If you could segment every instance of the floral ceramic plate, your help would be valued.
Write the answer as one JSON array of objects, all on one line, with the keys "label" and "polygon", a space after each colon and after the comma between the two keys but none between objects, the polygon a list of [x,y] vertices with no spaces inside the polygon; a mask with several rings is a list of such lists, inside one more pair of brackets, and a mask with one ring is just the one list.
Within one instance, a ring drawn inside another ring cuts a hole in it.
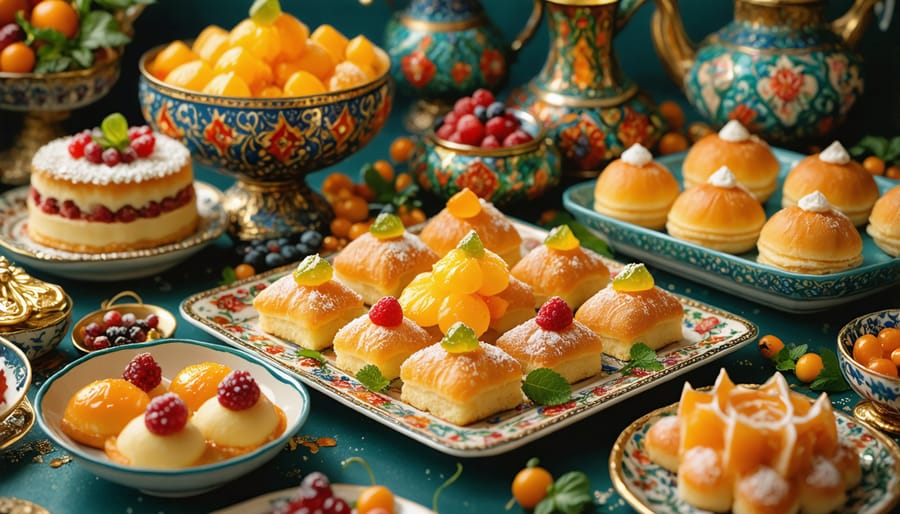
[{"label": "floral ceramic plate", "polygon": [[49,248],[33,242],[27,235],[27,213],[26,200],[29,190],[28,186],[17,188],[0,195],[0,245],[8,251],[20,265],[41,270],[68,278],[97,281],[113,281],[151,276],[170,268],[190,257],[224,232],[227,220],[223,204],[223,194],[213,186],[202,182],[195,182],[198,209],[201,219],[197,232],[182,241],[149,249],[120,252],[95,254],[70,252]]},{"label": "floral ceramic plate", "polygon": [[[676,403],[652,412],[635,421],[622,432],[615,443],[609,459],[610,476],[618,493],[637,511],[642,514],[699,514],[703,512],[682,501],[676,493],[677,485],[677,475],[653,463],[647,456],[643,443],[646,434],[652,424],[662,417],[675,414],[678,407]],[[836,512],[842,514],[869,514],[890,512],[900,499],[900,449],[894,441],[880,432],[840,412],[835,411],[840,440],[857,448],[862,466],[862,482],[848,493],[848,500],[844,507]]]},{"label": "floral ceramic plate", "polygon": [[[853,301],[890,287],[900,280],[900,259],[893,258],[879,249],[864,230],[860,231],[863,242],[863,263],[859,267],[843,272],[824,275],[808,275],[789,272],[756,262],[756,250],[736,256],[677,239],[664,232],[641,227],[600,214],[593,210],[594,180],[572,186],[563,193],[563,204],[578,220],[598,232],[621,252],[678,275],[707,284],[720,290],[789,312],[809,312],[822,310]],[[764,206],[769,217],[781,208],[781,184],[789,171],[804,155],[775,148],[774,153],[780,164],[779,186]],[[686,152],[658,158],[658,162],[667,165],[681,184],[681,168]],[[892,180],[881,177],[874,177],[882,193],[896,185]]]},{"label": "floral ceramic plate", "polygon": [[[265,494],[213,512],[210,514],[269,514],[277,504],[293,497],[297,491],[297,487]],[[406,499],[395,497],[395,505],[394,514],[433,514],[432,510]],[[335,496],[351,503],[357,499],[364,486],[350,484],[331,484]]]},{"label": "floral ceramic plate", "polygon": [[[182,302],[181,311],[187,321],[232,345],[249,350],[293,372],[308,385],[379,422],[439,451],[462,457],[495,455],[514,449],[596,413],[610,406],[738,349],[756,338],[758,329],[749,321],[705,304],[681,297],[685,312],[683,324],[683,339],[657,352],[665,369],[655,372],[638,370],[630,374],[621,374],[622,363],[605,355],[602,374],[574,384],[572,400],[563,405],[548,407],[525,403],[516,408],[467,426],[450,424],[415,408],[400,400],[401,381],[395,380],[386,393],[375,393],[362,386],[359,382],[334,366],[335,356],[331,350],[325,351],[326,364],[321,366],[315,360],[297,356],[298,346],[261,331],[257,313],[252,305],[255,294],[294,269],[292,264],[228,285],[193,295]],[[542,240],[546,232],[520,225],[526,243]],[[622,264],[610,261],[611,269],[620,268]]]}]

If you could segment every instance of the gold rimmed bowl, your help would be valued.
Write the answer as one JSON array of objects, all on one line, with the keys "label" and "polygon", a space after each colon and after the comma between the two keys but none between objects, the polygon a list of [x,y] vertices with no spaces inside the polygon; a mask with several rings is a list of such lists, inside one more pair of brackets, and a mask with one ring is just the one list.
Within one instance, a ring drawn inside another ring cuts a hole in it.
[{"label": "gold rimmed bowl", "polygon": [[456,143],[440,137],[432,130],[427,133],[413,156],[413,172],[422,187],[445,201],[464,188],[468,188],[479,196],[497,205],[502,206],[533,200],[558,183],[562,173],[559,153],[547,135],[546,129],[531,115],[522,111],[512,111],[522,128],[532,136],[531,141],[509,147],[485,148]]},{"label": "gold rimmed bowl", "polygon": [[[145,339],[141,341],[134,341],[126,335],[126,339],[132,342],[143,342],[172,337],[177,327],[177,320],[171,312],[162,307],[144,303],[139,295],[132,291],[123,291],[109,299],[102,302],[99,310],[94,311],[80,319],[73,327],[72,334],[72,344],[81,352],[88,353],[105,348],[94,346],[91,341],[92,337],[86,333],[86,328],[94,322],[104,328],[104,317],[111,311],[118,311],[123,317],[127,314],[133,315],[135,320],[146,320],[151,314],[157,316],[158,324],[154,327],[144,327]],[[115,336],[109,340],[109,346],[117,346],[123,343],[116,343]],[[127,303],[116,303],[121,300],[130,298],[133,302]]]},{"label": "gold rimmed bowl", "polygon": [[140,61],[139,100],[144,118],[155,130],[180,140],[188,147],[196,161],[237,178],[236,184],[226,191],[225,206],[229,221],[229,233],[239,239],[269,238],[302,232],[307,229],[326,230],[333,215],[327,201],[308,187],[305,180],[308,174],[336,163],[364,147],[383,127],[391,111],[394,87],[387,67],[380,76],[364,84],[345,90],[301,97],[263,98],[230,97],[199,93],[168,85],[148,72],[147,66],[163,48],[157,47],[144,54]]},{"label": "gold rimmed bowl", "polygon": [[863,315],[847,323],[839,332],[837,344],[841,372],[853,390],[863,398],[854,408],[854,416],[892,434],[900,434],[900,378],[885,375],[872,370],[853,358],[853,347],[856,340],[863,335],[869,334],[877,336],[882,329],[890,327],[900,329],[900,309],[888,309]]}]

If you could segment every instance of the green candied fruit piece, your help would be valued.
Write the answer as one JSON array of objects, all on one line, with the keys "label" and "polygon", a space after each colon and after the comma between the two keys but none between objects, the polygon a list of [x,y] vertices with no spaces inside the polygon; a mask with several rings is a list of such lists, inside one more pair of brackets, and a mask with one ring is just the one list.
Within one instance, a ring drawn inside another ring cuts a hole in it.
[{"label": "green candied fruit piece", "polygon": [[405,227],[402,221],[397,215],[390,213],[381,213],[376,218],[369,230],[371,234],[380,240],[396,238],[402,236],[405,231]]},{"label": "green candied fruit piece", "polygon": [[612,280],[612,286],[614,290],[622,292],[635,292],[648,290],[654,288],[654,279],[643,263],[632,263],[625,266]]},{"label": "green candied fruit piece", "polygon": [[318,286],[332,279],[333,273],[333,269],[330,263],[317,254],[313,254],[303,259],[293,273],[293,277],[296,283],[301,286]]},{"label": "green candied fruit piece", "polygon": [[568,225],[563,224],[553,228],[546,237],[543,242],[547,247],[558,250],[572,250],[577,248],[580,246],[580,242],[576,236],[573,233]]},{"label": "green candied fruit piece", "polygon": [[255,0],[249,11],[250,18],[255,22],[262,25],[270,25],[275,22],[275,21],[282,12],[279,0]]},{"label": "green candied fruit piece", "polygon": [[441,341],[442,346],[448,353],[461,353],[473,351],[479,348],[479,342],[478,337],[474,330],[462,322],[455,322],[449,329]]},{"label": "green candied fruit piece", "polygon": [[458,243],[457,248],[462,249],[468,257],[479,259],[483,257],[485,252],[484,246],[480,238],[476,232],[472,230]]}]

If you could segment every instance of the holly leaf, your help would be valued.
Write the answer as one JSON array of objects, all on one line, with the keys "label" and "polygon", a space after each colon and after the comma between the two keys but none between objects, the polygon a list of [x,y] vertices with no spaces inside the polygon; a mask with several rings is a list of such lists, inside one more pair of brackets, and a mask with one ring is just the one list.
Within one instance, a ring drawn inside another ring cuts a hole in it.
[{"label": "holly leaf", "polygon": [[541,405],[559,405],[568,402],[571,397],[571,386],[566,379],[556,372],[548,368],[539,368],[532,371],[527,375],[522,388],[526,396],[535,403]]},{"label": "holly leaf", "polygon": [[324,357],[321,352],[315,350],[307,349],[299,349],[296,353],[296,357],[308,358],[317,361],[320,365],[324,365],[326,361]]},{"label": "holly leaf", "polygon": [[92,49],[108,47],[115,47],[122,46],[130,42],[132,39],[120,31],[118,24],[114,17],[111,13],[104,11],[92,11],[82,18],[79,39],[81,48]]},{"label": "holly leaf", "polygon": [[534,514],[580,514],[593,501],[589,479],[585,473],[578,471],[573,471],[561,475],[548,489],[547,496],[537,504],[534,510]]},{"label": "holly leaf", "polygon": [[367,388],[375,392],[380,392],[389,386],[390,382],[386,377],[384,377],[379,368],[372,364],[370,364],[365,366],[356,373],[356,379]]},{"label": "holly leaf", "polygon": [[650,371],[658,371],[663,369],[663,365],[659,362],[655,350],[643,343],[637,343],[630,349],[630,360],[620,370],[623,375],[630,373],[633,369],[638,368]]},{"label": "holly leaf", "polygon": [[839,360],[834,352],[828,349],[823,349],[819,352],[823,362],[823,368],[815,379],[809,386],[813,390],[833,393],[844,392],[851,388],[844,378],[840,370]]}]

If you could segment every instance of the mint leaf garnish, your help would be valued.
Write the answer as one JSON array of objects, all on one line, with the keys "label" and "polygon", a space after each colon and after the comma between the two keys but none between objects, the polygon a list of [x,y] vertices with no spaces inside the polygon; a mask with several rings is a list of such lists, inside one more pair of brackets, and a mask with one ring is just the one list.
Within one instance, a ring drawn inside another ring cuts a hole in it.
[{"label": "mint leaf garnish", "polygon": [[222,285],[228,285],[234,283],[237,279],[234,268],[228,266],[223,269],[221,273],[222,279],[219,284]]},{"label": "mint leaf garnish", "polygon": [[367,388],[375,392],[380,392],[389,386],[390,382],[381,372],[378,367],[372,364],[368,364],[358,371],[355,378],[363,385]]},{"label": "mint leaf garnish", "polygon": [[583,247],[587,248],[603,256],[612,258],[613,254],[611,249],[607,242],[596,235],[587,227],[573,218],[568,212],[557,212],[548,222],[542,224],[545,227],[552,227],[564,224],[567,225]]},{"label": "mint leaf garnish", "polygon": [[307,349],[301,349],[296,352],[296,356],[306,358],[312,359],[316,361],[321,365],[325,365],[325,359],[321,352],[315,350]]},{"label": "mint leaf garnish", "polygon": [[650,371],[658,371],[664,369],[663,365],[659,362],[655,351],[644,343],[636,343],[630,350],[630,360],[619,370],[623,374],[627,374],[633,369],[638,368]]},{"label": "mint leaf garnish", "polygon": [[576,514],[584,512],[585,508],[593,502],[589,479],[585,473],[578,471],[573,471],[561,475],[548,489],[547,496],[537,504],[534,510],[534,514]]},{"label": "mint leaf garnish", "polygon": [[824,367],[816,378],[810,385],[811,390],[830,392],[834,393],[848,391],[850,387],[840,371],[840,367],[838,359],[833,351],[822,348],[820,352]]},{"label": "mint leaf garnish", "polygon": [[125,148],[129,144],[128,127],[128,123],[125,117],[119,113],[112,113],[103,119],[101,123],[101,131],[103,135],[103,139],[111,146],[120,149]]},{"label": "mint leaf garnish", "polygon": [[801,345],[786,345],[777,353],[772,357],[776,370],[781,371],[793,371],[796,367],[796,360],[806,353],[809,345],[803,344]]},{"label": "mint leaf garnish", "polygon": [[536,404],[545,405],[558,405],[563,404],[569,401],[571,397],[571,387],[564,377],[549,368],[540,368],[532,371],[527,375],[522,388],[526,396]]}]

